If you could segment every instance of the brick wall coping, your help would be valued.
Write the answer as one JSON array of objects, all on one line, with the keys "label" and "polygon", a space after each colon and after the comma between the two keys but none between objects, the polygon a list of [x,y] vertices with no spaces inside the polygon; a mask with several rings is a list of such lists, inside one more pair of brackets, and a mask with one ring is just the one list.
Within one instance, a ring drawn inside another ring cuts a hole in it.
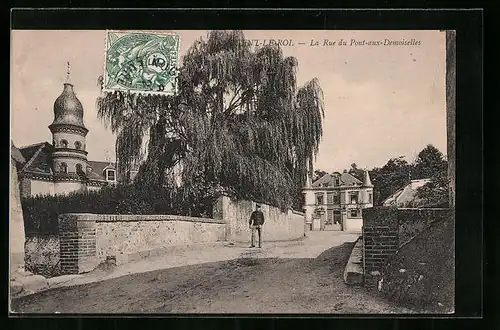
[{"label": "brick wall coping", "polygon": [[80,221],[110,222],[128,222],[151,221],[178,221],[197,222],[204,223],[225,224],[224,220],[219,220],[210,218],[192,217],[187,216],[171,215],[134,215],[112,214],[102,214],[80,213],[66,213],[59,216],[63,219],[71,218]]},{"label": "brick wall coping", "polygon": [[447,211],[452,210],[449,208],[395,208],[398,210],[409,210],[420,211],[418,210],[427,211]]}]

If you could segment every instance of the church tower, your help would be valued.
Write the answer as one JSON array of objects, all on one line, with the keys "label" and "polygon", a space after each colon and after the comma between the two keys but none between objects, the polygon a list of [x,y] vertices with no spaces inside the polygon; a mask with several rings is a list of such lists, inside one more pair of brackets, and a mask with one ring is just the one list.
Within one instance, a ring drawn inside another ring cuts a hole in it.
[{"label": "church tower", "polygon": [[62,94],[55,100],[53,108],[54,112],[54,121],[49,127],[52,134],[54,150],[52,154],[52,166],[54,177],[54,194],[62,194],[80,190],[86,188],[86,176],[85,172],[87,168],[86,136],[89,130],[84,126],[83,117],[84,112],[82,104],[76,96],[74,91],[74,87],[69,78],[69,63],[68,61],[67,78],[64,84]]}]

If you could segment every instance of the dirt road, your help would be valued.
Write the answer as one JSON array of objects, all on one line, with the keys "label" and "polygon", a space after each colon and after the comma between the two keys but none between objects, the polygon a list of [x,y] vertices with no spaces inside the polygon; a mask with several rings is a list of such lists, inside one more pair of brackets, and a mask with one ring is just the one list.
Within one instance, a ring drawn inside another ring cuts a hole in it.
[{"label": "dirt road", "polygon": [[344,284],[342,276],[344,268],[354,243],[350,242],[330,249],[315,258],[290,259],[282,258],[240,258],[232,260],[179,267],[129,275],[104,281],[76,286],[53,289],[37,294],[14,300],[12,306],[15,311],[37,313],[233,313],[409,313],[410,311],[399,308],[361,287],[350,287]]}]

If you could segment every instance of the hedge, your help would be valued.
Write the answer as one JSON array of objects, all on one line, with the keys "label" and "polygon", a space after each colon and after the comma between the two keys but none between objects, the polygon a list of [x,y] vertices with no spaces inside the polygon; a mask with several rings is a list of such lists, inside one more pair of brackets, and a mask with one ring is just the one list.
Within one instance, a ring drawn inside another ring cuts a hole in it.
[{"label": "hedge", "polygon": [[[26,236],[41,235],[53,235],[58,234],[58,214],[69,213],[119,214],[168,214],[211,217],[214,198],[187,198],[179,193],[171,190],[150,188],[142,189],[132,185],[121,185],[116,187],[104,187],[98,191],[91,191],[72,193],[68,195],[42,196],[23,198],[22,204]],[[193,204],[193,200],[198,201]]]}]

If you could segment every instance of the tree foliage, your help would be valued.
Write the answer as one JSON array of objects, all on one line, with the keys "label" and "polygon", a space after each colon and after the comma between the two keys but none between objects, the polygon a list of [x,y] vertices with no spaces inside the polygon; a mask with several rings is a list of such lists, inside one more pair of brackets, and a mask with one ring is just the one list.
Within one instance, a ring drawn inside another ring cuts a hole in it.
[{"label": "tree foliage", "polygon": [[407,184],[413,179],[430,179],[432,181],[417,189],[416,197],[419,199],[418,205],[423,206],[442,205],[447,203],[448,197],[448,192],[447,161],[444,156],[437,148],[432,145],[427,145],[418,155],[413,163],[409,163],[401,157],[390,159],[382,168],[375,168],[370,171],[370,175],[374,186],[374,205],[380,205],[388,197]]},{"label": "tree foliage", "polygon": [[448,167],[447,161],[442,153],[438,149],[431,145],[427,145],[418,155],[414,165],[416,176],[420,178],[430,178],[432,181],[417,189],[416,197],[421,200],[421,205],[428,206],[444,206],[448,204],[449,200],[449,190]]},{"label": "tree foliage", "polygon": [[182,195],[160,187],[145,187],[141,185],[120,185],[118,186],[106,186],[97,191],[74,192],[68,195],[38,196],[23,198],[22,203],[25,231],[27,236],[48,235],[56,235],[58,231],[58,215],[65,213],[123,214],[165,214],[200,217],[212,217],[212,205],[215,201],[212,193],[200,185],[196,185],[192,189],[200,191],[194,195],[197,199],[187,199]]},{"label": "tree foliage", "polygon": [[422,151],[420,151],[415,161],[414,166],[412,173],[412,177],[415,179],[428,178],[432,178],[440,175],[447,172],[447,162],[442,152],[432,145],[428,144]]},{"label": "tree foliage", "polygon": [[177,96],[140,95],[121,92],[105,93],[97,100],[98,115],[117,135],[116,149],[120,172],[126,172],[133,163],[142,160],[141,146],[145,143],[145,137],[149,135],[147,158],[141,167],[137,178],[144,186],[157,186],[175,189],[173,169],[181,164],[182,184],[179,188],[186,197],[193,196],[196,192],[193,188],[201,183],[209,190],[215,193],[225,192],[241,198],[247,198],[285,208],[299,204],[301,196],[300,190],[305,182],[308,171],[312,171],[312,163],[322,135],[323,95],[318,80],[314,78],[299,89],[296,80],[297,59],[284,56],[279,46],[267,46],[253,50],[241,31],[211,31],[206,39],[197,40],[189,49],[183,59],[178,78],[179,92]]},{"label": "tree foliage", "polygon": [[312,182],[314,182],[318,180],[320,178],[329,173],[326,173],[328,172],[318,169],[316,170],[314,170],[314,174],[312,180]]},{"label": "tree foliage", "polygon": [[381,205],[384,200],[404,186],[409,183],[409,177],[411,169],[411,165],[401,157],[391,158],[385,165],[380,168],[375,168],[370,171],[371,180],[374,187],[374,205]]},{"label": "tree foliage", "polygon": [[356,163],[352,163],[351,166],[351,167],[347,172],[352,175],[359,180],[363,181],[364,179],[365,173],[363,169],[358,168],[358,166]]}]

